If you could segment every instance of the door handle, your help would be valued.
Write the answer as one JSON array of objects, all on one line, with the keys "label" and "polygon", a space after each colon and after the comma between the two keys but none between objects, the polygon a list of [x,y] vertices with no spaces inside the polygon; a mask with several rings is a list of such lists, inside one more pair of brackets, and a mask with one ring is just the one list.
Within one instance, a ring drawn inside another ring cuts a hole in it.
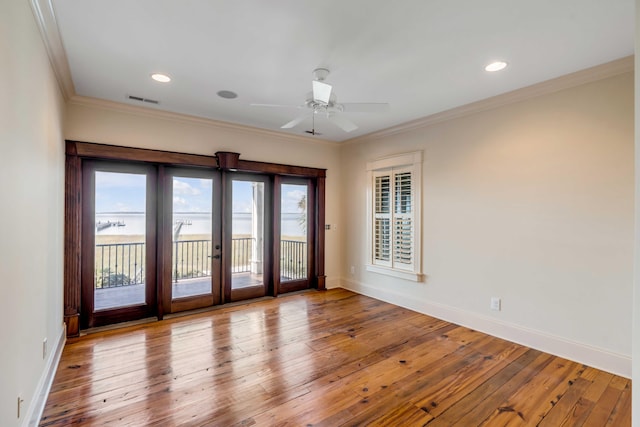
[{"label": "door handle", "polygon": [[219,255],[213,255],[212,257],[215,259],[219,259],[222,257]]}]

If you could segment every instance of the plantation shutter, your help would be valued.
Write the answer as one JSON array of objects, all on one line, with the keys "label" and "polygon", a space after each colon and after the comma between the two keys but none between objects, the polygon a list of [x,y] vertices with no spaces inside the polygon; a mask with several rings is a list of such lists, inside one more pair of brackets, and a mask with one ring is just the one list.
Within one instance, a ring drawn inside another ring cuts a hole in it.
[{"label": "plantation shutter", "polygon": [[397,172],[393,174],[394,182],[393,243],[393,267],[402,269],[413,270],[414,247],[413,240],[413,219],[412,174],[410,170],[406,170]]},{"label": "plantation shutter", "polygon": [[367,231],[367,238],[370,250],[366,270],[372,272],[418,282],[422,281],[424,276],[421,270],[421,211],[422,152],[416,151],[377,159],[367,163],[368,182]]},{"label": "plantation shutter", "polygon": [[391,177],[390,173],[374,174],[374,219],[373,242],[373,257],[374,264],[386,266],[391,266]]},{"label": "plantation shutter", "polygon": [[373,246],[373,264],[406,270],[412,270],[414,265],[414,234],[413,177],[410,168],[404,169],[393,169],[374,173],[373,178],[374,197]]}]

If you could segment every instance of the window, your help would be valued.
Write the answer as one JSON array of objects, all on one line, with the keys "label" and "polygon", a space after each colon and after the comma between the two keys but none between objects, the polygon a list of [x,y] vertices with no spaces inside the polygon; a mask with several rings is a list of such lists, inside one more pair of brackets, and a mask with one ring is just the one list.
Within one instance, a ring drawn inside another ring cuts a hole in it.
[{"label": "window", "polygon": [[422,280],[420,250],[420,192],[422,152],[414,152],[373,161],[367,164],[370,185],[369,224],[370,259],[366,270],[411,280],[418,281]]}]

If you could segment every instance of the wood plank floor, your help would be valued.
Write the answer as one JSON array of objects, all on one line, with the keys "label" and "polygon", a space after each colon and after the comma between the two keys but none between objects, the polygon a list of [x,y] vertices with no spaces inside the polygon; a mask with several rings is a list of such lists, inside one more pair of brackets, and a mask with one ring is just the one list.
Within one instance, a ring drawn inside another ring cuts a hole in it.
[{"label": "wood plank floor", "polygon": [[169,320],[92,334],[67,342],[40,425],[191,426],[337,426],[341,425],[418,426],[621,426],[631,426],[631,381],[614,375],[363,296],[340,289],[291,295]]}]

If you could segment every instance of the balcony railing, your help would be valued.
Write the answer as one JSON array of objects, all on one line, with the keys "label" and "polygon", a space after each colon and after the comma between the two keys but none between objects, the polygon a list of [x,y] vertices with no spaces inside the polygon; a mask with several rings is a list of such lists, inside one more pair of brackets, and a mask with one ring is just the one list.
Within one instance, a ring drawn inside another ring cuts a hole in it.
[{"label": "balcony railing", "polygon": [[172,280],[176,282],[181,279],[190,279],[194,278],[207,277],[211,275],[211,240],[183,240],[183,241],[173,241],[173,251]]},{"label": "balcony railing", "polygon": [[231,269],[231,273],[237,273],[250,272],[252,259],[251,258],[253,242],[254,244],[256,238],[236,238],[232,239],[232,250]]},{"label": "balcony railing", "polygon": [[133,285],[144,282],[145,254],[145,243],[118,243],[116,244],[97,244],[95,255],[95,288],[108,288]]},{"label": "balcony railing", "polygon": [[[97,244],[95,248],[95,288],[109,288],[134,285],[144,283],[145,277],[145,243],[131,243]],[[172,280],[176,282],[182,279],[209,277],[211,273],[211,267],[212,245],[210,240],[187,240],[173,242],[172,253]],[[281,244],[281,280],[288,280],[306,279],[307,275],[307,257],[306,242],[283,240]],[[232,243],[232,251],[231,270],[232,274],[250,272],[255,238],[233,238]]]},{"label": "balcony railing", "polygon": [[307,245],[305,241],[281,240],[281,249],[280,272],[281,280],[299,280],[307,278]]}]

